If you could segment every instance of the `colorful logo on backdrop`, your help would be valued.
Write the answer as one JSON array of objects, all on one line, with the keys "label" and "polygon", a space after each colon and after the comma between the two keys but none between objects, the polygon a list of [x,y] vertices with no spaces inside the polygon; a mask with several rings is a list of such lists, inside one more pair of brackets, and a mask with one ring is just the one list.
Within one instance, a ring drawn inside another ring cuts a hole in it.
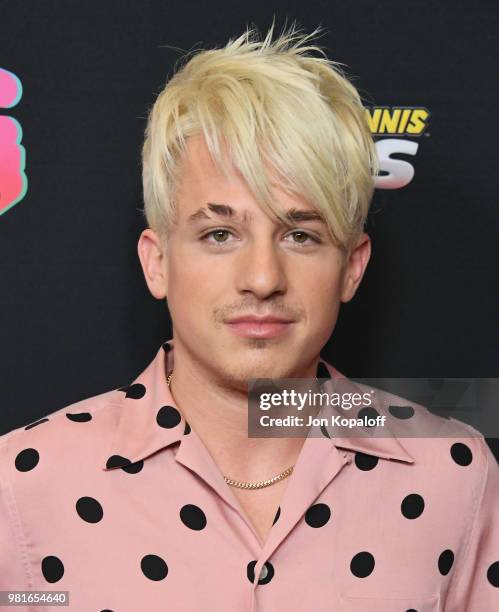
[{"label": "colorful logo on backdrop", "polygon": [[22,96],[22,87],[21,82],[17,76],[7,70],[0,68],[0,215],[4,213],[22,200],[27,192],[27,178],[25,172],[25,148],[21,145],[22,137],[22,127],[16,119],[3,113],[3,109],[10,109],[17,105]]},{"label": "colorful logo on backdrop", "polygon": [[383,189],[398,189],[407,185],[412,181],[415,173],[414,166],[408,161],[391,157],[399,154],[415,156],[419,147],[419,142],[410,139],[429,135],[427,130],[430,114],[425,107],[374,107],[366,109],[367,120],[374,138],[375,138],[380,168],[380,173],[375,180],[376,188]]}]

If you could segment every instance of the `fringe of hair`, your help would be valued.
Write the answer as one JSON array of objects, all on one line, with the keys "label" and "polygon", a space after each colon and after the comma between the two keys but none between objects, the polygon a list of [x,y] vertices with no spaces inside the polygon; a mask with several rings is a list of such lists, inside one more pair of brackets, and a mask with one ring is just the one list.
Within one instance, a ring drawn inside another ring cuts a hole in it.
[{"label": "fringe of hair", "polygon": [[[321,46],[308,44],[321,29],[321,25],[309,34],[303,34],[294,24],[273,42],[274,21],[263,41],[256,30],[247,26],[244,33],[221,48],[194,51],[186,55],[181,66],[161,91],[149,113],[142,150],[144,213],[147,224],[166,240],[175,217],[175,192],[180,162],[188,136],[203,133],[213,160],[224,173],[229,172],[221,152],[226,146],[232,163],[242,174],[256,200],[268,214],[285,223],[284,211],[279,210],[272,198],[270,182],[276,179],[288,191],[305,197],[326,219],[334,244],[348,251],[362,232],[374,190],[374,180],[378,170],[376,150],[359,93],[340,67],[344,65],[327,58]],[[272,170],[268,176],[265,164]]]}]

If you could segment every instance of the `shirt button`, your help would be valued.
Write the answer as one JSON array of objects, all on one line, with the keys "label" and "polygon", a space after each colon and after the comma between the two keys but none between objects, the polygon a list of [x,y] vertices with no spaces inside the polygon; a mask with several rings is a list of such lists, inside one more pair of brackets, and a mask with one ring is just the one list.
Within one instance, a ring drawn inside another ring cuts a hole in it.
[{"label": "shirt button", "polygon": [[259,577],[259,581],[262,580],[264,580],[268,575],[268,568],[265,566],[267,565],[263,565],[261,569]]}]

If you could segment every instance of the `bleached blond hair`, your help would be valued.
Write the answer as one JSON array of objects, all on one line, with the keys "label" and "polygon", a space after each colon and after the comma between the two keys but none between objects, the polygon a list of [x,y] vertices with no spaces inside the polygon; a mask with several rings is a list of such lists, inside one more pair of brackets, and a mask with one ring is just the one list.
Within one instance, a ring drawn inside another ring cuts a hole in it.
[{"label": "bleached blond hair", "polygon": [[[288,191],[302,196],[324,216],[335,245],[348,251],[363,231],[374,189],[374,179],[378,169],[376,151],[359,93],[340,67],[340,63],[327,58],[321,46],[304,44],[321,30],[321,25],[308,35],[292,26],[273,41],[273,22],[264,40],[260,40],[256,30],[247,26],[243,35],[229,41],[224,47],[197,51],[168,81],[149,112],[142,151],[144,214],[147,224],[165,240],[175,220],[175,194],[180,160],[189,136],[203,134],[213,160],[224,173],[228,172],[222,153],[224,145],[234,167],[239,170],[256,200],[268,214],[286,224],[290,223],[271,196],[270,182],[276,179]],[[264,162],[270,165],[271,175],[266,172]],[[322,57],[309,55],[317,51]]]}]

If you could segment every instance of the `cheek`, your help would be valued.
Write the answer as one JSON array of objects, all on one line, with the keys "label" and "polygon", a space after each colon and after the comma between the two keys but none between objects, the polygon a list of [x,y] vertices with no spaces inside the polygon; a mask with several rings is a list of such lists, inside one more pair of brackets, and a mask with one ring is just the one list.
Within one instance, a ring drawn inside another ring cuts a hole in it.
[{"label": "cheek", "polygon": [[335,323],[339,311],[342,285],[341,276],[337,267],[333,269],[324,266],[317,269],[314,274],[309,274],[303,278],[300,291],[304,297],[307,309],[311,320],[311,324],[315,326],[328,326]]},{"label": "cheek", "polygon": [[168,279],[170,288],[172,292],[192,295],[199,292],[209,285],[210,277],[213,273],[213,265],[210,270],[201,257],[195,257],[190,249],[176,249],[171,255],[168,261]]},{"label": "cheek", "polygon": [[220,289],[220,274],[213,264],[205,265],[201,258],[182,256],[182,252],[169,259],[168,276],[168,292],[169,298],[168,302],[171,314],[178,321],[199,321],[203,312],[210,316],[210,305],[216,304],[218,295],[225,292]]},{"label": "cheek", "polygon": [[317,265],[310,269],[305,269],[301,271],[297,280],[299,285],[304,293],[310,295],[313,302],[325,302],[329,303],[340,297],[342,282],[341,270],[336,262],[329,262],[329,265],[322,262],[322,265]]}]

